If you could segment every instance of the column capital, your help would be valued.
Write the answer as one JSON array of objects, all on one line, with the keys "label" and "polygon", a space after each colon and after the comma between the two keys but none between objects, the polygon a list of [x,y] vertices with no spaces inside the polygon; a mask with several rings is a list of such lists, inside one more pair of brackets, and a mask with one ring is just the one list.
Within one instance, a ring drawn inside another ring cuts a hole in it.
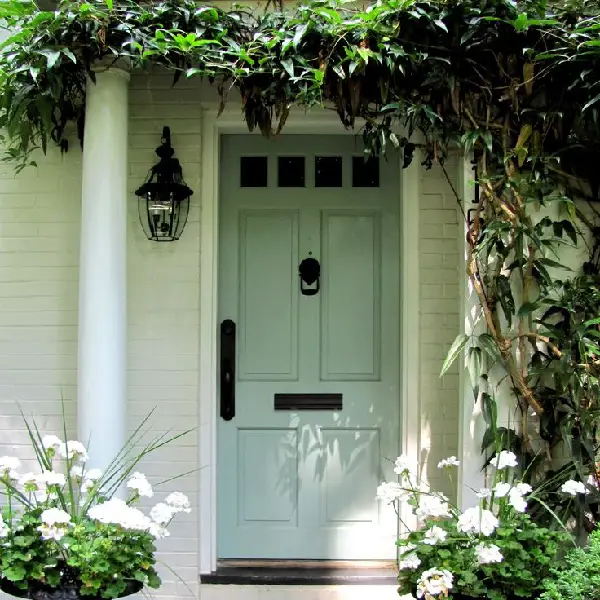
[{"label": "column capital", "polygon": [[101,74],[106,75],[111,75],[121,77],[128,81],[130,78],[130,63],[127,59],[121,58],[115,61],[114,58],[108,58],[108,57],[94,63],[92,67],[92,72],[97,75]]}]

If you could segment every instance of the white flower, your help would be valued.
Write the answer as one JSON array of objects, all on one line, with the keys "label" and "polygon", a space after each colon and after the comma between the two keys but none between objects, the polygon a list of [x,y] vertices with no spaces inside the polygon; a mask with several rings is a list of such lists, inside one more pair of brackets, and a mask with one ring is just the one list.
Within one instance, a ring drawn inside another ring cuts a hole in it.
[{"label": "white flower", "polygon": [[458,460],[456,456],[451,456],[441,460],[438,464],[438,468],[442,469],[443,468],[449,468],[454,466],[458,466],[460,465],[460,461]]},{"label": "white flower", "polygon": [[88,492],[93,488],[95,484],[102,476],[102,470],[98,468],[93,468],[85,471],[83,481],[81,486],[81,490],[84,494]]},{"label": "white flower", "polygon": [[139,472],[134,472],[132,476],[127,483],[127,487],[136,491],[139,496],[152,497],[153,495],[153,491],[151,485],[147,479],[145,475]]},{"label": "white flower", "polygon": [[67,525],[71,520],[71,516],[65,511],[61,509],[57,508],[51,508],[44,510],[41,514],[41,520],[44,525],[51,526],[58,524]]},{"label": "white flower", "polygon": [[147,531],[151,525],[151,521],[140,510],[129,506],[122,500],[114,498],[101,504],[91,507],[88,511],[89,518],[93,519],[105,524],[114,524],[119,525],[125,529]]},{"label": "white flower", "polygon": [[0,476],[6,476],[9,472],[14,471],[19,468],[21,464],[20,460],[16,457],[6,456],[2,456],[0,459]]},{"label": "white flower", "polygon": [[509,503],[517,512],[524,513],[527,508],[527,502],[522,495],[517,492],[513,489],[509,494]]},{"label": "white flower", "polygon": [[417,568],[421,563],[421,561],[415,553],[409,553],[411,554],[406,554],[403,558],[399,563],[399,570],[413,570]]},{"label": "white flower", "polygon": [[36,529],[41,533],[42,539],[47,540],[52,539],[58,541],[64,536],[66,532],[66,528],[64,527],[49,526],[43,524]]},{"label": "white flower", "polygon": [[190,502],[187,496],[181,492],[172,492],[165,498],[165,503],[173,509],[174,513],[178,513],[182,512],[189,513],[191,512],[191,507]]},{"label": "white flower", "polygon": [[598,482],[595,476],[596,475],[590,474],[587,480],[587,485],[591,487],[598,488]]},{"label": "white flower", "polygon": [[518,463],[516,455],[512,452],[508,451],[501,451],[497,459],[496,464],[496,468],[499,470],[503,469],[507,467],[517,467]]},{"label": "white flower", "polygon": [[528,484],[523,482],[519,482],[521,483],[517,483],[513,488],[513,491],[518,494],[522,496],[526,495],[532,492],[532,487]]},{"label": "white flower", "polygon": [[80,483],[83,478],[85,469],[85,465],[81,464],[82,465],[73,465],[70,471],[70,477],[75,481]]},{"label": "white flower", "polygon": [[21,475],[19,479],[19,484],[28,492],[39,491],[41,486],[38,480],[38,476],[31,472]]},{"label": "white flower", "polygon": [[483,487],[476,493],[476,496],[481,499],[485,499],[491,497],[492,493],[490,489]]},{"label": "white flower", "polygon": [[447,536],[447,532],[443,529],[437,526],[433,526],[425,532],[423,543],[430,545],[436,545],[437,543],[445,541]]},{"label": "white flower", "polygon": [[564,493],[568,494],[572,496],[576,496],[578,494],[584,494],[588,493],[586,486],[581,482],[573,480],[568,480],[562,485],[561,490]]},{"label": "white flower", "polygon": [[500,482],[495,486],[494,491],[495,497],[500,498],[507,496],[511,489],[511,484],[503,482]]},{"label": "white flower", "polygon": [[173,517],[175,513],[174,508],[162,502],[157,504],[151,509],[150,514],[150,518],[156,523],[160,525],[165,525],[169,523]]},{"label": "white flower", "polygon": [[69,440],[61,445],[59,450],[61,458],[71,460],[78,462],[85,462],[89,459],[87,451],[85,447],[81,442],[74,440]]},{"label": "white flower", "polygon": [[413,462],[407,457],[403,455],[397,457],[395,461],[394,472],[399,475],[403,474],[407,474],[413,470]]},{"label": "white flower", "polygon": [[162,539],[169,536],[170,534],[166,528],[156,523],[150,523],[148,530],[151,535],[156,539]]},{"label": "white flower", "polygon": [[415,511],[416,516],[421,520],[429,517],[434,518],[447,518],[451,517],[449,505],[445,498],[437,495],[423,494],[419,500],[419,504]]},{"label": "white flower", "polygon": [[3,519],[1,513],[0,516],[0,538],[6,537],[8,535],[9,531],[8,525],[5,523]]},{"label": "white flower", "polygon": [[381,499],[387,504],[389,504],[402,499],[406,496],[407,493],[398,482],[383,482],[378,486],[377,491],[377,498]]},{"label": "white flower", "polygon": [[499,563],[503,561],[503,556],[500,551],[498,546],[493,544],[488,545],[481,543],[475,547],[475,551],[479,565],[480,564]]},{"label": "white flower", "polygon": [[36,478],[38,484],[53,485],[64,486],[66,483],[66,478],[64,474],[53,471],[44,470],[42,473],[37,475]]},{"label": "white flower", "polygon": [[486,509],[481,509],[478,507],[473,507],[465,510],[459,517],[457,525],[458,531],[469,533],[481,534],[485,536],[491,535],[498,526],[499,522],[492,512]]},{"label": "white flower", "polygon": [[402,545],[398,547],[398,553],[399,555],[403,555],[413,550],[417,547],[415,544],[409,543],[408,544]]},{"label": "white flower", "polygon": [[[47,435],[42,438],[42,446],[46,451],[45,453],[51,454],[52,458],[56,453],[58,453],[63,444],[62,440],[58,437],[54,435]],[[52,451],[50,453],[48,451]]]},{"label": "white flower", "polygon": [[436,596],[440,596],[447,597],[449,589],[452,589],[453,579],[453,575],[448,570],[432,568],[423,572],[417,582],[417,598]]},{"label": "white flower", "polygon": [[102,470],[98,468],[91,468],[85,472],[85,476],[84,477],[86,480],[95,481],[99,480],[102,476]]}]

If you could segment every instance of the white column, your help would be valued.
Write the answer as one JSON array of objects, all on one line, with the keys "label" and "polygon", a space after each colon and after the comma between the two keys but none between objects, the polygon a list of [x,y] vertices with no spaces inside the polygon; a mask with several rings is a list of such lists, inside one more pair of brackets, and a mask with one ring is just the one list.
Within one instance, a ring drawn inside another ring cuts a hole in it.
[{"label": "white column", "polygon": [[[464,354],[459,367],[459,400],[460,404],[459,433],[459,444],[460,460],[458,488],[458,504],[463,509],[477,504],[478,500],[475,494],[485,484],[485,477],[482,468],[485,459],[481,452],[481,447],[485,426],[481,410],[481,397],[475,400],[468,372],[465,367]],[[460,280],[463,286],[459,287],[461,302],[459,315],[461,332],[468,335],[484,333],[486,329],[480,305],[475,291],[466,275],[467,261],[467,226],[462,213],[459,213],[459,237],[459,248],[463,253],[463,258],[460,263]],[[471,202],[474,198],[475,190],[473,182],[475,176],[468,156],[463,161],[459,160],[459,190],[465,212],[475,206]]]},{"label": "white column", "polygon": [[78,437],[84,443],[90,443],[90,465],[102,468],[107,466],[124,444],[126,435],[126,286],[127,174],[128,114],[128,72],[117,68],[96,72],[96,83],[88,82],[87,90],[82,177],[82,209],[80,241],[78,360]]}]

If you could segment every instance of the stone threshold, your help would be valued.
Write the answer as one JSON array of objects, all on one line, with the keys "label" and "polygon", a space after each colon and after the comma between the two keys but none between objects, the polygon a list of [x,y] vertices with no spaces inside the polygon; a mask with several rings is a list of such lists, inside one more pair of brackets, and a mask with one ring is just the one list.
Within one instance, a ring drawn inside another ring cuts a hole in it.
[{"label": "stone threshold", "polygon": [[393,562],[351,561],[239,561],[219,561],[216,571],[200,576],[200,583],[205,584],[234,585],[397,585],[397,568]]}]

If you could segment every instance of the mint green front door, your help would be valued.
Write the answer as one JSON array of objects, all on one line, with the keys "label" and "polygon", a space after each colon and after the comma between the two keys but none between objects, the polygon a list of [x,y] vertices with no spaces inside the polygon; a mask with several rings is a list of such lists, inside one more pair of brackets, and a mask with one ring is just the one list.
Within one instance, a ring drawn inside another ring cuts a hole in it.
[{"label": "mint green front door", "polygon": [[[218,420],[218,558],[307,559],[355,560],[395,558],[396,519],[392,510],[375,501],[378,482],[393,476],[391,461],[398,455],[400,422],[399,375],[399,165],[395,158],[364,164],[361,147],[353,136],[285,135],[273,142],[254,135],[223,136],[220,168],[219,321],[230,319],[236,323],[235,417]],[[315,280],[314,260],[304,283],[298,273],[303,259],[315,259],[320,265],[320,278]]]}]

